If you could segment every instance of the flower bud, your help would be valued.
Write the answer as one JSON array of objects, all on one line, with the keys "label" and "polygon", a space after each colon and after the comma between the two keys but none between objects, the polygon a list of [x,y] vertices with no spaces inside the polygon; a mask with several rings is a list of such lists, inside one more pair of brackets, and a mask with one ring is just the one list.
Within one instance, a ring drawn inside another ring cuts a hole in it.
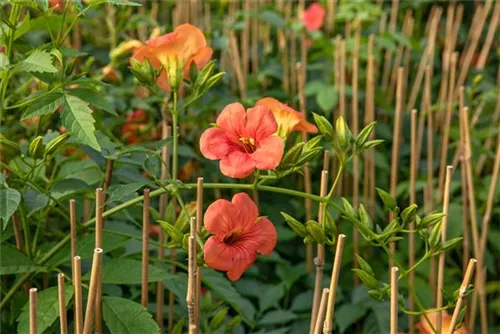
[{"label": "flower bud", "polygon": [[429,244],[431,247],[431,249],[435,249],[438,245],[440,240],[441,232],[441,224],[436,224],[433,228],[429,237],[429,241],[428,239]]},{"label": "flower bud", "polygon": [[359,216],[362,223],[371,230],[373,229],[373,223],[370,217],[364,207],[363,204],[360,204],[359,207]]},{"label": "flower bud", "polygon": [[142,62],[132,59],[131,65],[130,69],[138,81],[147,86],[154,85],[156,76],[153,68],[147,59]]},{"label": "flower bud", "polygon": [[223,323],[226,317],[228,312],[228,308],[226,307],[219,311],[210,321],[209,325],[210,329],[215,330],[217,330]]},{"label": "flower bud", "polygon": [[440,222],[446,214],[442,213],[432,213],[422,218],[417,226],[417,228],[426,228],[434,225]]},{"label": "flower bud", "polygon": [[316,243],[320,244],[324,244],[326,240],[326,238],[323,230],[319,223],[316,222],[312,220],[311,220],[306,223],[307,230]]},{"label": "flower bud", "polygon": [[38,159],[43,157],[44,147],[43,142],[43,138],[42,136],[38,136],[31,142],[29,146],[29,151],[28,149],[30,156],[34,159]]},{"label": "flower bud", "polygon": [[282,217],[283,216],[287,223],[290,227],[298,236],[303,237],[307,237],[308,233],[306,226],[291,216],[283,212],[281,212]]},{"label": "flower bud", "polygon": [[360,269],[352,269],[354,272],[367,288],[372,289],[376,289],[378,286],[378,281],[371,275],[364,271]]},{"label": "flower bud", "polygon": [[383,201],[385,209],[390,211],[393,212],[395,211],[397,207],[397,203],[396,201],[390,194],[383,190],[379,188],[376,188],[378,194],[381,200]]},{"label": "flower bud", "polygon": [[165,221],[160,220],[157,222],[159,222],[164,232],[170,237],[173,242],[177,243],[181,243],[183,240],[183,234],[172,225],[169,223]]},{"label": "flower bud", "polygon": [[313,115],[315,122],[318,126],[319,130],[326,140],[331,141],[333,137],[333,127],[331,123],[323,116],[318,115],[314,113],[313,114]]},{"label": "flower bud", "polygon": [[281,164],[281,168],[283,169],[287,169],[295,166],[302,152],[303,146],[304,146],[304,142],[299,142],[286,152],[282,160]]},{"label": "flower bud", "polygon": [[401,218],[404,225],[414,222],[416,217],[416,211],[418,207],[416,204],[413,204],[408,207],[404,209],[401,213]]},{"label": "flower bud", "polygon": [[7,139],[2,135],[0,133],[0,155],[3,157],[12,158],[20,154],[21,154],[20,146],[18,144]]},{"label": "flower bud", "polygon": [[362,149],[364,145],[367,141],[370,135],[371,134],[376,123],[377,122],[373,122],[367,125],[367,126],[360,131],[356,139],[356,146],[358,149]]},{"label": "flower bud", "polygon": [[57,152],[64,144],[69,137],[70,135],[69,133],[65,133],[60,135],[55,138],[54,138],[46,145],[45,150],[45,155],[48,156],[53,154]]},{"label": "flower bud", "polygon": [[350,140],[352,136],[349,129],[342,116],[341,116],[337,119],[336,124],[336,133],[338,145],[341,149],[347,149],[350,143]]}]

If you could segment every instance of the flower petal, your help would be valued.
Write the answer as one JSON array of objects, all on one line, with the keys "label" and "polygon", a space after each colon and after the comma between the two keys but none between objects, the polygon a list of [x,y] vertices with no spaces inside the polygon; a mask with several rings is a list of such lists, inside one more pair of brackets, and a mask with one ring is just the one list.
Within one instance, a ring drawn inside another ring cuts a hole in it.
[{"label": "flower petal", "polygon": [[226,235],[236,229],[241,229],[239,218],[239,212],[234,204],[224,199],[218,199],[209,206],[206,211],[204,217],[204,226],[209,233],[214,234],[221,242]]},{"label": "flower petal", "polygon": [[255,164],[249,154],[239,151],[235,150],[235,151],[230,152],[228,156],[224,157],[220,162],[220,168],[223,175],[233,178],[244,178],[252,174],[255,168]]},{"label": "flower petal", "polygon": [[271,254],[275,247],[277,243],[277,232],[275,227],[270,220],[266,217],[259,217],[255,223],[251,231],[248,232],[245,236],[245,244],[248,248],[252,248],[256,251],[263,255],[267,256]]},{"label": "flower petal", "polygon": [[251,158],[255,164],[255,168],[263,170],[271,170],[276,168],[279,164],[284,153],[284,147],[283,138],[276,136],[271,136],[259,142],[259,146],[255,152],[250,155]]},{"label": "flower petal", "polygon": [[243,228],[247,229],[252,229],[254,224],[259,215],[257,206],[254,201],[250,198],[248,194],[242,192],[237,194],[232,197],[232,202],[238,210],[240,215],[240,221],[242,222]]},{"label": "flower petal", "polygon": [[[209,47],[203,47],[195,54],[191,60],[195,63],[197,68],[200,69],[204,67],[210,60],[212,56],[213,52],[213,49]],[[189,71],[189,68],[190,64],[187,65],[185,70]]]},{"label": "flower petal", "polygon": [[317,127],[313,124],[309,122],[305,119],[301,119],[299,123],[291,130],[294,131],[298,131],[312,133],[314,134],[318,132],[318,131]]},{"label": "flower petal", "polygon": [[211,128],[205,131],[204,131],[200,138],[200,150],[203,155],[207,158],[213,160],[222,159],[235,149],[235,145],[231,141],[224,131],[218,128]]},{"label": "flower petal", "polygon": [[209,237],[204,246],[204,260],[207,266],[217,270],[226,271],[232,268],[233,264],[233,254],[231,250],[231,247],[213,236]]},{"label": "flower petal", "polygon": [[243,245],[236,245],[231,247],[231,251],[233,255],[233,263],[231,269],[226,272],[230,280],[234,281],[238,280],[247,269],[253,264],[257,257],[257,255],[255,251],[249,249]]},{"label": "flower petal", "polygon": [[225,132],[236,140],[240,138],[244,132],[246,122],[245,113],[245,109],[241,103],[233,103],[226,106],[222,111],[218,117],[216,122],[218,127],[225,131]]},{"label": "flower petal", "polygon": [[274,116],[271,110],[267,106],[263,105],[256,105],[256,106],[247,110],[246,116],[247,122],[246,121],[245,135],[251,138],[254,138],[258,142],[274,134],[278,129],[278,125]]}]

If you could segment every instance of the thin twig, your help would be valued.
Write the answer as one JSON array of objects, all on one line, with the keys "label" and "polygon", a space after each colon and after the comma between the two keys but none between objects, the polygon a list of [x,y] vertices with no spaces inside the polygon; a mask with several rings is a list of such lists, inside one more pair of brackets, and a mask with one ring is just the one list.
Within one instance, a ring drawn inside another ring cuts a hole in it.
[{"label": "thin twig", "polygon": [[326,315],[323,332],[324,334],[328,334],[332,333],[333,327],[333,322],[337,289],[338,280],[341,267],[343,248],[346,235],[340,234],[337,239],[337,243],[330,284],[328,298]]}]

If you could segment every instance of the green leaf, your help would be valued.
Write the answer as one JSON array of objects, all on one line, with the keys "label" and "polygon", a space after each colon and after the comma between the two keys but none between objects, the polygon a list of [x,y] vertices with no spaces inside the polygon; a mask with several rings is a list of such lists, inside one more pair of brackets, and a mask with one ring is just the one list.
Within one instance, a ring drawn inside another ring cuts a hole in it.
[{"label": "green leaf", "polygon": [[61,115],[63,126],[80,141],[85,144],[98,151],[100,151],[100,147],[95,135],[95,128],[93,123],[95,122],[92,116],[92,110],[89,108],[88,103],[74,96],[66,95]]},{"label": "green leaf", "polygon": [[10,64],[10,62],[8,58],[4,53],[0,53],[0,70],[1,70],[8,67]]},{"label": "green leaf", "polygon": [[237,311],[242,318],[248,325],[253,326],[255,315],[255,307],[246,299],[242,298],[232,285],[221,275],[223,274],[207,269],[202,269],[202,278],[203,282],[208,288],[221,297],[221,299],[233,307],[233,309]]},{"label": "green leaf", "polygon": [[[167,274],[165,279],[163,281],[164,286],[177,297],[178,300],[184,301],[186,297],[187,291],[187,283],[188,279],[186,273],[178,273],[174,275],[172,274]],[[181,302],[180,305],[186,309],[186,304],[183,302]]]},{"label": "green leaf", "polygon": [[393,211],[395,210],[397,206],[397,202],[396,201],[390,194],[383,190],[379,188],[376,188],[379,198],[380,197],[384,204],[384,207],[386,210]]},{"label": "green leaf", "polygon": [[378,284],[378,281],[371,275],[364,271],[360,269],[352,269],[355,273],[365,285],[366,286],[371,289],[373,289],[377,288]]},{"label": "green leaf", "polygon": [[49,202],[49,197],[44,194],[42,194],[37,191],[32,189],[28,189],[23,192],[23,196],[24,202],[26,205],[28,209],[28,217],[29,217],[33,214],[46,207]]},{"label": "green leaf", "polygon": [[36,264],[24,254],[12,246],[8,244],[3,244],[0,249],[0,275],[5,275],[22,273],[30,271],[37,268]]},{"label": "green leaf", "polygon": [[97,92],[90,89],[82,88],[75,89],[69,90],[68,89],[67,94],[74,96],[90,104],[95,107],[103,110],[117,117],[117,115],[113,107],[105,98],[100,92]]},{"label": "green leaf", "polygon": [[363,317],[368,310],[360,305],[352,304],[342,304],[335,312],[335,323],[338,325],[340,333],[345,333],[346,330],[359,319]]},{"label": "green leaf", "polygon": [[50,114],[56,111],[64,102],[64,95],[59,92],[55,92],[46,95],[41,98],[30,105],[22,116],[21,120],[23,120],[37,116],[43,115]]},{"label": "green leaf", "polygon": [[56,182],[51,188],[50,192],[53,197],[57,199],[61,199],[75,194],[76,193],[82,193],[87,191],[89,186],[87,183],[78,179],[69,178]]},{"label": "green leaf", "polygon": [[316,101],[322,110],[329,115],[332,113],[333,108],[337,105],[338,101],[338,95],[335,87],[328,85],[323,85],[318,91],[316,97]]},{"label": "green leaf", "polygon": [[271,311],[266,313],[259,322],[259,325],[273,325],[284,324],[289,322],[297,318],[298,317],[296,314],[291,311],[287,310],[274,310],[276,311]]},{"label": "green leaf", "polygon": [[270,24],[270,25],[275,27],[278,28],[283,28],[285,25],[285,21],[282,15],[275,11],[267,10],[263,10],[258,13],[258,15],[259,19]]},{"label": "green leaf", "polygon": [[57,72],[57,68],[54,67],[52,63],[52,55],[46,51],[37,49],[30,54],[27,58],[22,61],[17,65],[19,69],[27,72],[52,73]]},{"label": "green leaf", "polygon": [[[44,333],[59,317],[59,309],[58,288],[55,286],[42,290],[37,293],[37,303],[38,307],[37,312],[37,333],[40,334]],[[29,334],[29,301],[24,306],[18,320],[19,323],[18,328],[18,334]],[[70,302],[74,293],[72,286],[67,285],[65,289],[65,297],[66,307]]]},{"label": "green leaf", "polygon": [[103,297],[103,318],[111,334],[135,334],[140,333],[147,334],[160,333],[160,329],[150,314],[142,305],[127,299],[116,297]]},{"label": "green leaf", "polygon": [[274,307],[279,308],[280,300],[284,297],[285,291],[284,287],[281,283],[277,285],[273,285],[267,286],[262,290],[260,291],[259,296],[259,311],[264,312]]},{"label": "green leaf", "polygon": [[11,217],[14,213],[19,205],[21,200],[21,194],[17,190],[8,188],[6,189],[0,189],[0,223],[4,222],[3,223],[3,229],[5,229]]},{"label": "green leaf", "polygon": [[[103,250],[105,254],[125,245],[132,237],[122,235],[118,235],[105,230],[103,232]],[[89,259],[93,256],[95,245],[95,233],[92,233],[85,236],[77,236],[77,245],[78,255],[83,259]],[[70,263],[71,259],[70,244],[68,243],[47,263],[47,267],[53,267],[58,266],[64,263]]]},{"label": "green leaf", "polygon": [[121,185],[115,186],[117,187],[110,188],[109,194],[110,194],[109,198],[107,201],[107,203],[123,201],[122,200],[136,193],[136,191],[145,185],[145,183],[139,182],[136,183],[133,183]]},{"label": "green leaf", "polygon": [[[102,282],[106,284],[141,284],[141,261],[124,258],[117,258],[103,261],[102,274]],[[155,282],[164,280],[166,277],[166,272],[156,266],[150,265],[148,267],[148,278],[149,282]],[[88,280],[90,277],[90,272],[82,278]]]}]

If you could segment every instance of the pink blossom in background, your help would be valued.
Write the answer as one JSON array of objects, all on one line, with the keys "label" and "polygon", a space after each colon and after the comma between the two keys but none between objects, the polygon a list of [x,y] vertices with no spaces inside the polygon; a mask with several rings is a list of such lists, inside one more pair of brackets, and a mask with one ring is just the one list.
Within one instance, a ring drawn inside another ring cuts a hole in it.
[{"label": "pink blossom in background", "polygon": [[313,3],[304,11],[303,15],[302,20],[305,26],[308,31],[312,31],[320,29],[323,25],[325,17],[325,9],[318,3]]}]

